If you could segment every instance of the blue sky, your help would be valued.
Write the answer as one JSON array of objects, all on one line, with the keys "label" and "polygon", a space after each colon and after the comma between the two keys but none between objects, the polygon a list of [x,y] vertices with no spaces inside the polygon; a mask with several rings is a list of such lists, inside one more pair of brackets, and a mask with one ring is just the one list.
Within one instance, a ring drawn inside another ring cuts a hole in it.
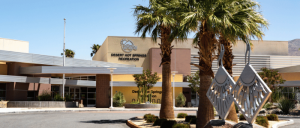
[{"label": "blue sky", "polygon": [[[4,0],[0,0],[0,37],[19,40],[29,41],[29,52],[32,53],[48,55],[59,56],[62,51],[63,39],[63,19],[67,18],[66,33],[66,48],[74,50],[76,53],[74,58],[91,60],[90,54],[91,50],[90,48],[92,44],[101,44],[107,36],[138,36],[133,33],[135,28],[135,19],[133,16],[133,10],[134,6],[139,4],[144,5],[148,5],[148,0],[83,0]],[[287,41],[295,39],[300,39],[300,0],[257,0],[261,5],[261,12],[270,24],[269,29],[265,29],[265,35],[264,40],[272,40]],[[194,37],[190,34],[190,38]]]}]

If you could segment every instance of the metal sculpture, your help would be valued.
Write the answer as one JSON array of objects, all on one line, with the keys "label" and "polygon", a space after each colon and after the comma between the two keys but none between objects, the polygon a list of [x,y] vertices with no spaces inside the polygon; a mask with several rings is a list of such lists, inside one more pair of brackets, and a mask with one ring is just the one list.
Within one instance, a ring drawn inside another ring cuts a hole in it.
[{"label": "metal sculpture", "polygon": [[212,83],[209,88],[209,89],[206,94],[206,95],[222,119],[225,119],[227,116],[229,112],[229,110],[233,102],[233,97],[231,96],[232,92],[232,86],[236,85],[235,84],[235,82],[226,70],[223,65],[222,58],[223,60],[224,50],[224,46],[222,45],[220,54],[218,60],[218,65],[219,67],[214,79],[213,79]]},{"label": "metal sculpture", "polygon": [[121,45],[121,47],[123,51],[128,53],[132,51],[133,50],[137,50],[137,46],[135,46],[131,40],[123,39],[122,39],[120,43]]},{"label": "metal sculpture", "polygon": [[[247,47],[245,55],[245,63],[246,65],[241,74],[237,82],[232,88],[232,94],[235,103],[244,116],[248,122],[248,123],[252,124],[255,120],[256,117],[266,101],[267,101],[272,92],[269,88],[257,73],[250,63],[250,51],[251,53],[250,45],[251,44],[247,43]],[[247,52],[248,54],[248,63],[247,60]]]}]

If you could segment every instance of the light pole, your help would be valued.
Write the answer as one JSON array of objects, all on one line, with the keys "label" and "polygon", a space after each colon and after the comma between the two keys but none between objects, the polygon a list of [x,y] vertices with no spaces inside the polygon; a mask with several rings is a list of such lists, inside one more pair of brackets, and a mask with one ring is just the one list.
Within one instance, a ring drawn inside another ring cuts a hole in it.
[{"label": "light pole", "polygon": [[111,79],[110,83],[111,89],[111,104],[110,108],[113,108],[113,71],[117,68],[106,68],[110,70]]},{"label": "light pole", "polygon": [[172,71],[171,74],[172,72],[173,82],[173,106],[175,109],[175,81],[174,83],[175,79],[175,74],[179,72],[176,71]]},{"label": "light pole", "polygon": [[[64,35],[63,48],[63,68],[65,65],[65,29],[66,23],[66,19],[64,19]],[[63,92],[62,96],[64,99],[64,92],[65,86],[64,88],[65,84],[65,74],[63,74],[63,86],[62,91],[63,89],[62,94]]]}]

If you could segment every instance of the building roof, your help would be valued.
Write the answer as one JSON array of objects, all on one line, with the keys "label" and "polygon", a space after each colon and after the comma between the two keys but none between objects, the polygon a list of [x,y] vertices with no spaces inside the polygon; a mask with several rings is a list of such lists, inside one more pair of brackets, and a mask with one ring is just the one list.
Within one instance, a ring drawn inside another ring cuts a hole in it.
[{"label": "building roof", "polygon": [[[63,57],[53,56],[36,54],[28,53],[17,52],[2,50],[0,50],[0,61],[7,62],[18,62],[23,63],[38,64],[49,65],[58,66],[62,66],[63,64]],[[135,67],[135,65],[122,64],[100,61],[86,60],[82,59],[66,58],[65,63],[66,66],[86,67]]]},{"label": "building roof", "polygon": [[[20,69],[20,73],[23,74],[110,74],[110,69],[109,71],[108,67],[78,67],[58,66],[32,66],[30,67],[21,67]],[[141,67],[109,67],[110,68],[115,68],[113,72],[113,74],[142,74],[143,70],[143,68]]]}]

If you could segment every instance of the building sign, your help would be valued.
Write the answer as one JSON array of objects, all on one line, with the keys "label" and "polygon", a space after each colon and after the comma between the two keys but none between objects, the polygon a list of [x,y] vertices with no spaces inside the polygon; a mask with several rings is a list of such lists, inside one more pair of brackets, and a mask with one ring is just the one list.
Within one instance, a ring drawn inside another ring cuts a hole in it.
[{"label": "building sign", "polygon": [[132,41],[126,39],[122,39],[120,43],[121,45],[121,47],[124,52],[129,53],[133,50],[137,51],[135,50],[137,50],[137,46],[134,45]]},{"label": "building sign", "polygon": [[111,57],[119,57],[118,61],[119,60],[128,61],[139,61],[139,58],[142,58],[140,57],[144,58],[148,55],[144,54],[130,54],[116,53],[111,53]]},{"label": "building sign", "polygon": [[126,54],[122,53],[111,53],[111,57],[118,57],[118,60],[123,61],[139,61],[140,58],[144,58],[148,55],[144,54],[130,54],[131,51],[134,50],[136,51],[137,50],[137,46],[134,45],[132,41],[126,39],[122,39],[120,43],[121,44],[121,48],[125,53]]},{"label": "building sign", "polygon": [[[156,91],[152,90],[152,98],[157,98],[157,94],[160,94],[161,96],[162,91],[160,91],[154,90]],[[132,90],[132,93],[138,93],[138,90]],[[147,93],[150,93],[150,91],[147,91]]]}]

